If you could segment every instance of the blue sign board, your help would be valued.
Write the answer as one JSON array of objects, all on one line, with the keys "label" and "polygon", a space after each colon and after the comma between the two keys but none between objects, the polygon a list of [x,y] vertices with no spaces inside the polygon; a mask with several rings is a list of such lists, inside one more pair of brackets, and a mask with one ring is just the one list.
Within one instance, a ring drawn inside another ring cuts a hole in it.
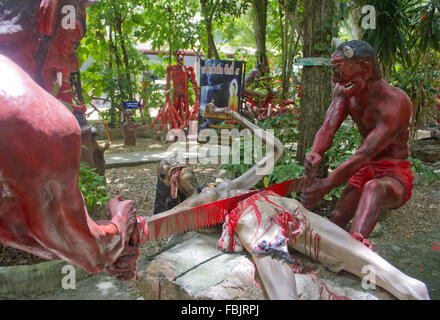
[{"label": "blue sign board", "polygon": [[140,102],[134,101],[126,101],[128,102],[123,102],[123,107],[126,109],[133,109],[140,108],[141,105]]}]

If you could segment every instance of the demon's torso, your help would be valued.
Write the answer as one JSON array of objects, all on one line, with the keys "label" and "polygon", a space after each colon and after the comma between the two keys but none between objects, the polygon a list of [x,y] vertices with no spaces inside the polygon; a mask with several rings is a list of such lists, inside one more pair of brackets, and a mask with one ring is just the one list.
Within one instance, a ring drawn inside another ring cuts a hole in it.
[{"label": "demon's torso", "polygon": [[361,102],[357,97],[346,98],[347,108],[348,113],[353,121],[358,125],[359,132],[364,139],[374,130],[380,126],[387,126],[386,121],[383,117],[380,108],[389,108],[395,115],[395,119],[406,123],[393,137],[385,148],[375,156],[373,160],[384,160],[388,159],[399,160],[407,159],[409,155],[409,148],[408,143],[410,132],[410,126],[412,114],[411,103],[405,93],[399,89],[389,85],[385,82],[379,81],[377,86],[373,87],[365,100]]}]

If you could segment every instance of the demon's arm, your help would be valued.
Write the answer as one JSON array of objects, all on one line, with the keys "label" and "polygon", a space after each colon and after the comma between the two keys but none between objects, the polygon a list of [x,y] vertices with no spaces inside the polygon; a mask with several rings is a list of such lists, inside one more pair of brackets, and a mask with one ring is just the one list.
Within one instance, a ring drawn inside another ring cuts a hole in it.
[{"label": "demon's arm", "polygon": [[314,140],[312,151],[306,156],[305,165],[305,175],[313,179],[315,177],[317,168],[321,160],[321,156],[332,147],[334,137],[341,125],[348,115],[346,99],[342,93],[340,86],[336,86],[334,93],[334,96],[331,104],[327,112],[323,125],[317,133]]}]

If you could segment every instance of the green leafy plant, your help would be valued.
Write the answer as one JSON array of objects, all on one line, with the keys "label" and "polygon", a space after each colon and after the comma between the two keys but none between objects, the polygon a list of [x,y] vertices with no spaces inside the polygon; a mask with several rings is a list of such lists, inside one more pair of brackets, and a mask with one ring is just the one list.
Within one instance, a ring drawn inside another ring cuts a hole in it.
[{"label": "green leafy plant", "polygon": [[420,178],[424,185],[427,185],[433,182],[438,181],[440,180],[440,175],[439,175],[432,169],[428,166],[426,165],[420,160],[419,159],[410,157],[411,164],[411,168],[414,175],[414,176],[418,176]]},{"label": "green leafy plant", "polygon": [[88,211],[92,211],[103,205],[111,199],[108,193],[109,189],[105,177],[101,176],[95,172],[95,169],[91,169],[88,163],[84,162],[80,162],[79,179],[79,188],[83,195]]}]

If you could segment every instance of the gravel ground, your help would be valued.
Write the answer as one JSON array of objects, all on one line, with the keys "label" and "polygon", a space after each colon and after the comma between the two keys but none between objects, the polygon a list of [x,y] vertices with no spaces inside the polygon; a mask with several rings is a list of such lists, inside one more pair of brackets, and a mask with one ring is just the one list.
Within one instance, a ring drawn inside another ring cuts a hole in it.
[{"label": "gravel ground", "polygon": [[402,207],[396,210],[390,211],[385,211],[379,221],[381,223],[387,228],[387,237],[396,239],[403,238],[412,238],[417,232],[430,232],[435,229],[440,225],[440,181],[427,185],[419,184],[415,186],[410,200]]},{"label": "gravel ground", "polygon": [[[124,146],[124,142],[123,139],[113,139],[110,147],[106,150],[106,154],[127,153],[131,152],[148,151],[166,151],[171,144],[162,144],[158,141],[154,139],[142,138],[137,138],[135,146]],[[98,140],[98,144],[104,145],[108,140]]]}]

